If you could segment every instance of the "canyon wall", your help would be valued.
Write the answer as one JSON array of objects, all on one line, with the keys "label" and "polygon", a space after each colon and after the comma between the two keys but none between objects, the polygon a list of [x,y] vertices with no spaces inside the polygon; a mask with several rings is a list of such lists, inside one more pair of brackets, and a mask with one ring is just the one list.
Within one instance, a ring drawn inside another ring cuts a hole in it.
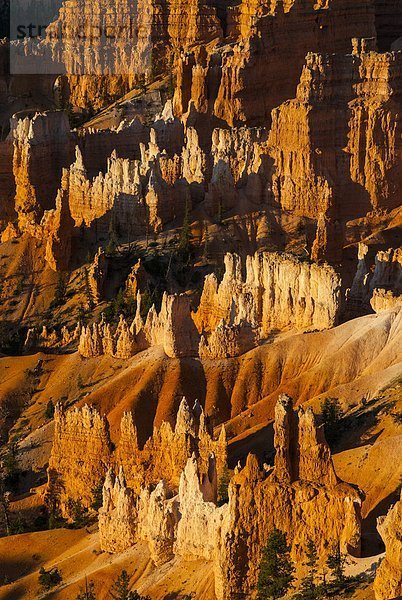
[{"label": "canyon wall", "polygon": [[[154,0],[150,2],[140,0],[133,4],[127,1],[117,3],[106,0],[100,0],[90,5],[82,0],[67,0],[62,3],[57,20],[47,28],[47,42],[55,62],[61,65],[61,71],[67,75],[63,86],[65,95],[74,106],[100,108],[144,81],[151,81],[168,70],[172,62],[172,53],[187,50],[196,44],[207,43],[222,36],[221,26],[214,7],[204,0]],[[88,35],[95,31],[91,54],[85,51],[85,42],[81,42],[84,32]],[[57,41],[59,31],[63,32],[63,39],[61,43]],[[107,33],[106,37],[95,37],[98,31]]]},{"label": "canyon wall", "polygon": [[339,260],[343,237],[342,222],[361,217],[372,211],[381,212],[398,207],[402,184],[399,167],[402,156],[402,147],[400,141],[400,117],[402,82],[402,57],[400,53],[378,54],[372,52],[373,40],[353,40],[354,54],[308,54],[295,99],[287,101],[272,112],[272,127],[269,138],[269,152],[275,163],[272,187],[275,200],[282,209],[317,221],[317,235],[312,250],[312,259],[319,260],[324,257],[333,261]]},{"label": "canyon wall", "polygon": [[94,409],[86,405],[81,409],[65,411],[59,403],[55,408],[54,422],[55,426],[53,445],[48,468],[47,502],[50,507],[60,509],[63,515],[68,516],[71,512],[71,502],[77,501],[85,507],[90,507],[94,499],[94,489],[103,482],[111,459],[112,450],[107,419],[103,417]]},{"label": "canyon wall", "polygon": [[330,52],[345,53],[351,51],[350,41],[352,37],[375,37],[374,8],[369,0],[351,4],[344,0],[331,0],[325,4],[302,0],[289,3],[256,3],[242,2],[239,8],[230,11],[228,33],[234,40],[232,44],[219,46],[208,54],[202,49],[178,58],[176,65],[177,77],[177,88],[175,94],[175,108],[178,115],[187,112],[191,99],[198,111],[212,114],[232,126],[241,123],[252,125],[269,125],[272,109],[294,95],[306,54],[310,52]]},{"label": "canyon wall", "polygon": [[368,245],[360,243],[358,247],[358,260],[357,269],[350,289],[347,293],[347,308],[351,314],[362,314],[370,311],[370,306],[376,311],[383,310],[387,307],[391,308],[399,303],[399,297],[402,293],[402,252],[400,248],[391,248],[377,252],[375,256],[371,258]]},{"label": "canyon wall", "polygon": [[[12,121],[12,138],[14,142],[13,170],[16,188],[15,209],[18,214],[19,226],[23,229],[32,222],[38,223],[46,209],[53,209],[61,176],[62,168],[72,161],[73,149],[68,120],[66,114],[62,112],[53,113],[36,113],[32,118],[26,117],[20,121],[16,116]],[[51,163],[52,168],[48,168]]]}]

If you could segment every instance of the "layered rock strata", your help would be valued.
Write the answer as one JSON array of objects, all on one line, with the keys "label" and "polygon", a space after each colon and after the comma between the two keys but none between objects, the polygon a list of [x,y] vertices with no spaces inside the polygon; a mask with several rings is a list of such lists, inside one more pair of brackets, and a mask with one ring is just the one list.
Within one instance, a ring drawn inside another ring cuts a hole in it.
[{"label": "layered rock strata", "polygon": [[287,101],[272,112],[272,127],[269,138],[269,151],[275,162],[272,186],[276,202],[286,211],[313,219],[317,222],[317,233],[311,254],[316,261],[325,256],[331,260],[339,260],[343,235],[339,224],[347,220],[360,218],[373,211],[390,210],[398,206],[401,188],[398,166],[402,157],[399,131],[402,83],[402,61],[400,53],[376,54],[367,40],[354,40],[354,54],[308,54],[295,99]]},{"label": "layered rock strata", "polygon": [[95,489],[103,482],[111,460],[112,450],[107,419],[103,417],[94,409],[86,405],[81,409],[65,411],[59,403],[55,408],[54,421],[55,425],[53,445],[51,455],[49,460],[48,475],[47,502],[50,507],[60,509],[63,515],[70,516],[73,511],[73,503],[78,502],[84,507],[90,507],[94,500]]},{"label": "layered rock strata", "polygon": [[[57,20],[47,28],[47,43],[50,47],[55,61],[61,65],[62,72],[66,74],[70,102],[76,106],[103,106],[114,97],[121,96],[137,84],[153,80],[170,67],[172,52],[185,51],[195,44],[205,43],[222,36],[220,23],[213,6],[203,0],[179,0],[175,2],[156,0],[150,3],[142,0],[134,4],[127,1],[118,3],[101,0],[90,5],[82,0],[68,0],[62,3]],[[91,53],[87,51],[84,34],[88,36],[92,33]],[[103,32],[99,39],[93,32]],[[62,35],[61,44],[59,40],[61,31]]]},{"label": "layered rock strata", "polygon": [[189,102],[193,101],[197,110],[206,113],[211,113],[231,126],[246,123],[250,125],[269,125],[272,109],[293,96],[306,54],[310,52],[330,52],[345,53],[350,51],[350,40],[354,37],[375,38],[374,10],[370,0],[352,4],[344,0],[331,0],[325,3],[300,0],[292,2],[241,2],[239,7],[228,11],[228,32],[231,44],[218,46],[209,53],[198,49],[177,58],[177,86],[175,96],[176,114],[187,113]]},{"label": "layered rock strata", "polygon": [[13,170],[16,184],[15,209],[18,214],[19,224],[21,229],[32,223],[39,223],[45,210],[54,208],[54,204],[60,182],[62,168],[71,162],[73,154],[73,148],[71,143],[70,128],[66,114],[62,112],[36,113],[32,118],[26,117],[19,121],[17,116],[12,119],[11,133],[14,144]]}]

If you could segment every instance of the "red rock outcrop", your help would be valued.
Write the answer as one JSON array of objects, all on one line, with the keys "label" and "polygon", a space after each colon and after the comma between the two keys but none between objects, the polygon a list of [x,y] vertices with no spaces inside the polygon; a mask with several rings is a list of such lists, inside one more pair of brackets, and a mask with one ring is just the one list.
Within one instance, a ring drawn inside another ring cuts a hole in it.
[{"label": "red rock outcrop", "polygon": [[136,530],[132,527],[133,521],[132,517],[137,511],[136,503],[134,495],[130,489],[126,486],[123,469],[121,468],[116,478],[111,470],[107,472],[103,488],[103,503],[102,507],[99,511],[99,525],[100,543],[102,547],[108,547],[110,552],[120,552],[131,546],[135,543],[135,536]]},{"label": "red rock outcrop", "polygon": [[[316,261],[326,257],[331,260],[339,260],[344,236],[340,223],[364,216],[371,211],[393,210],[399,203],[402,183],[398,174],[402,148],[400,141],[400,102],[402,86],[402,61],[399,53],[377,54],[371,51],[371,40],[354,40],[354,54],[308,54],[295,100],[288,100],[272,112],[272,127],[269,138],[269,152],[276,164],[272,184],[276,202],[285,210],[317,221],[317,237],[311,254]],[[353,198],[353,202],[345,199]]]},{"label": "red rock outcrop", "polygon": [[103,288],[105,284],[107,276],[109,263],[108,259],[102,248],[99,248],[88,271],[88,280],[91,293],[92,299],[95,304],[98,304],[102,298]]},{"label": "red rock outcrop", "polygon": [[71,507],[71,501],[77,501],[87,508],[91,506],[94,499],[94,490],[104,479],[110,463],[112,450],[110,440],[108,423],[106,418],[99,415],[96,410],[86,405],[81,410],[77,409],[66,412],[59,403],[55,409],[54,419],[55,423],[54,437],[51,455],[49,460],[48,475],[47,501],[49,505],[59,507],[63,515],[70,515]]},{"label": "red rock outcrop", "polygon": [[140,449],[132,415],[126,413],[121,422],[121,430],[117,453],[117,463],[123,465],[128,484],[139,494],[142,487],[163,479],[173,487],[177,488],[181,474],[190,456],[195,455],[201,473],[207,473],[209,466],[209,457],[212,452],[216,456],[217,466],[217,472],[221,475],[226,465],[227,455],[225,430],[222,428],[219,438],[214,440],[207,424],[203,410],[197,403],[192,411],[189,407],[187,402],[184,398],[179,406],[174,429],[168,422],[163,422],[159,428],[155,428],[151,437],[146,441],[144,447]]},{"label": "red rock outcrop", "polygon": [[[216,441],[212,435],[202,408],[197,404],[192,411],[184,398],[178,409],[175,427],[164,421],[141,448],[138,442],[137,433],[131,413],[126,413],[121,420],[120,437],[114,452],[110,437],[108,421],[94,409],[86,405],[81,409],[66,411],[60,405],[56,406],[54,440],[49,464],[47,496],[49,505],[56,506],[68,517],[71,513],[71,501],[79,501],[85,509],[92,505],[94,490],[103,481],[110,467],[114,466],[120,474],[115,480],[110,473],[105,482],[104,501],[108,508],[103,513],[103,522],[107,530],[115,518],[119,520],[130,515],[135,499],[146,486],[157,484],[161,478],[173,488],[178,486],[180,476],[189,457],[194,456],[201,473],[208,473],[210,453],[215,454],[217,472],[221,477],[227,461],[227,445],[224,427]],[[116,546],[125,544],[132,534],[120,537],[120,542],[113,542]],[[126,479],[134,494],[126,493]]]},{"label": "red rock outcrop", "polygon": [[[84,0],[67,0],[62,3],[57,20],[47,28],[47,41],[52,49],[53,59],[62,65],[62,71],[68,76],[65,87],[72,105],[102,107],[114,98],[122,95],[143,81],[152,81],[159,75],[167,70],[171,64],[171,56],[174,51],[186,50],[195,44],[204,43],[223,36],[215,8],[204,0],[154,0],[150,3],[142,0],[132,5],[129,1],[118,2],[99,0],[89,6]],[[92,34],[92,52],[87,53],[85,42],[81,42],[84,34],[88,36]],[[102,32],[104,36],[97,36],[97,32]]]},{"label": "red rock outcrop", "polygon": [[385,544],[386,552],[386,556],[377,570],[376,577],[374,583],[375,600],[387,600],[400,598],[402,594],[402,497],[389,511],[387,515],[379,518],[377,524],[378,530]]},{"label": "red rock outcrop", "polygon": [[347,293],[347,302],[348,310],[352,313],[366,312],[370,310],[370,304],[375,311],[384,309],[387,305],[390,307],[398,305],[398,298],[402,292],[402,252],[400,248],[393,249],[391,248],[385,251],[379,251],[374,257],[370,258],[369,248],[366,244],[360,243],[358,249],[358,262],[356,272],[350,289]]},{"label": "red rock outcrop", "polygon": [[[333,467],[329,449],[310,408],[295,415],[291,399],[285,396],[280,398],[276,409],[275,436],[276,457],[274,471],[267,474],[261,471],[256,458],[249,454],[245,468],[236,472],[229,485],[229,502],[221,507],[216,507],[216,468],[213,454],[209,455],[207,471],[202,471],[195,456],[188,459],[180,479],[177,496],[173,496],[162,482],[153,492],[145,491],[140,495],[139,510],[133,510],[131,515],[125,515],[127,530],[134,533],[134,538],[148,541],[152,558],[159,565],[170,560],[175,556],[190,560],[205,560],[210,562],[214,572],[216,597],[223,600],[240,593],[248,597],[255,588],[261,552],[270,532],[276,527],[286,532],[295,562],[301,562],[309,539],[314,539],[322,561],[339,541],[343,550],[358,552],[360,547],[359,494],[350,486],[338,481]],[[102,548],[112,552],[122,523],[115,520],[115,532],[112,526],[101,532]],[[100,529],[106,516],[117,518],[117,512],[108,513],[108,497],[105,489],[106,501],[101,512]],[[111,534],[110,544],[105,533]],[[122,539],[128,539],[123,530]],[[125,497],[131,493],[124,489]]]}]

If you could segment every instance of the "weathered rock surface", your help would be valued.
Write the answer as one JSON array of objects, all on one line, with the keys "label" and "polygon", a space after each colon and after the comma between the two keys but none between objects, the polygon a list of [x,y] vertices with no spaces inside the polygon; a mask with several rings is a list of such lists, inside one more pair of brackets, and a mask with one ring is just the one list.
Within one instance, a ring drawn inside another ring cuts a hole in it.
[{"label": "weathered rock surface", "polygon": [[11,135],[14,142],[14,148],[13,169],[16,187],[15,208],[18,215],[19,226],[22,230],[31,223],[39,223],[45,210],[54,208],[54,204],[60,181],[62,168],[71,163],[73,148],[71,143],[70,128],[67,116],[64,112],[35,113],[31,120],[28,116],[21,120],[14,116],[11,126]]},{"label": "weathered rock surface", "polygon": [[[338,540],[343,550],[358,552],[360,546],[359,495],[352,487],[337,480],[329,451],[321,430],[317,428],[311,408],[296,415],[293,411],[292,401],[285,395],[279,401],[276,409],[275,436],[276,457],[274,471],[267,475],[262,472],[255,457],[249,454],[245,468],[235,474],[229,485],[229,503],[221,507],[216,507],[216,466],[213,454],[209,455],[207,471],[203,473],[195,456],[188,459],[180,479],[177,496],[169,499],[167,487],[161,482],[153,492],[143,491],[140,496],[141,511],[133,510],[127,521],[128,531],[137,530],[136,538],[148,541],[151,554],[158,565],[170,560],[175,556],[190,560],[202,559],[210,562],[214,572],[216,597],[223,600],[239,593],[249,596],[255,588],[261,552],[270,532],[275,526],[285,532],[291,545],[293,558],[301,562],[310,537],[318,545],[320,558],[324,560]],[[112,552],[121,523],[116,523],[116,531],[112,532],[110,545],[104,532],[101,533],[102,548]],[[101,528],[108,505],[106,501],[102,510]],[[189,424],[185,418],[180,421],[186,430]]]},{"label": "weathered rock surface", "polygon": [[379,518],[377,524],[378,530],[385,544],[386,552],[386,556],[377,571],[374,583],[375,600],[386,600],[399,598],[402,594],[402,497],[389,511],[387,515]]},{"label": "weathered rock surface", "polygon": [[264,253],[246,257],[245,274],[243,276],[241,259],[235,255],[226,255],[225,260],[225,273],[220,284],[214,275],[207,276],[198,309],[194,316],[194,320],[200,332],[212,332],[223,319],[227,325],[240,325],[243,321],[253,328],[259,328],[261,337],[266,337],[273,330],[277,329],[281,330],[292,327],[297,329],[312,328],[321,329],[330,328],[336,323],[339,309],[340,279],[331,267],[303,262],[290,255],[282,255],[275,253]]},{"label": "weathered rock surface", "polygon": [[53,445],[48,470],[48,478],[47,501],[49,505],[59,507],[63,515],[69,515],[71,510],[71,501],[77,501],[87,508],[92,505],[94,490],[103,481],[111,461],[111,446],[107,419],[103,417],[94,409],[86,405],[81,410],[77,409],[65,412],[61,405],[57,405],[55,409],[55,429]]},{"label": "weathered rock surface", "polygon": [[348,292],[347,297],[347,305],[350,312],[355,313],[363,312],[369,310],[370,306],[376,312],[397,306],[399,302],[398,298],[402,292],[402,252],[400,248],[395,249],[391,248],[385,251],[379,251],[374,257],[370,257],[369,248],[366,244],[360,243],[358,250],[358,262],[356,271],[351,288]]},{"label": "weathered rock surface", "polygon": [[110,552],[120,552],[134,544],[135,540],[135,530],[130,527],[132,516],[136,513],[137,509],[135,499],[131,490],[127,488],[122,467],[116,477],[110,469],[107,473],[103,488],[103,503],[102,507],[99,511],[99,521],[100,543],[102,547],[108,546]]},{"label": "weathered rock surface", "polygon": [[[106,480],[104,494],[104,505],[108,508],[102,512],[103,524],[107,532],[115,519],[119,522],[130,515],[131,507],[136,506],[134,500],[146,486],[155,485],[162,479],[170,486],[177,488],[181,474],[189,457],[194,456],[201,474],[207,474],[209,470],[209,458],[212,452],[216,458],[216,469],[220,476],[225,468],[227,460],[227,444],[224,428],[218,439],[214,440],[202,408],[197,404],[192,411],[184,398],[178,410],[175,428],[166,422],[154,429],[153,434],[140,449],[136,429],[131,413],[126,413],[121,420],[120,438],[113,452],[107,418],[100,416],[96,409],[87,406],[67,412],[57,404],[55,415],[55,433],[51,456],[49,462],[47,495],[49,504],[55,503],[65,515],[70,515],[71,501],[78,501],[86,508],[91,507],[95,488],[103,482],[110,467],[114,466],[120,474],[115,479],[110,472]],[[131,532],[126,535],[119,529],[112,547],[127,547],[127,541],[132,539]],[[126,479],[135,496],[126,492]]]},{"label": "weathered rock surface", "polygon": [[199,466],[201,473],[206,474],[209,469],[209,457],[212,452],[216,458],[216,466],[219,477],[223,472],[227,462],[226,435],[223,427],[218,439],[214,440],[210,431],[207,420],[202,409],[197,403],[192,411],[188,405],[187,401],[183,398],[177,413],[176,423],[174,428],[167,422],[163,422],[159,428],[155,428],[152,435],[140,449],[132,415],[128,414],[124,415],[121,424],[120,438],[117,450],[117,462],[124,466],[127,482],[138,494],[143,487],[163,479],[172,486],[177,488],[181,474],[189,458],[194,454]]},{"label": "weathered rock surface", "polygon": [[242,2],[233,10],[228,11],[228,31],[232,44],[218,46],[209,53],[195,49],[193,53],[180,56],[177,66],[177,90],[174,98],[177,114],[187,113],[189,101],[193,102],[198,111],[212,113],[232,126],[246,122],[250,125],[269,125],[271,110],[291,97],[294,93],[306,54],[310,52],[334,52],[345,53],[350,51],[350,40],[354,37],[375,37],[374,9],[369,1],[351,4],[342,0],[333,0],[323,3],[297,0],[293,2]]}]

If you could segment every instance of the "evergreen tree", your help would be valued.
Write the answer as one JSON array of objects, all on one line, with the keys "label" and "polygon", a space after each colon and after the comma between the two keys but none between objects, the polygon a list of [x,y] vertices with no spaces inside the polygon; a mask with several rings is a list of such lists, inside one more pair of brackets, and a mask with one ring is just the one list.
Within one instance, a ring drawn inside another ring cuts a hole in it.
[{"label": "evergreen tree", "polygon": [[343,585],[346,579],[345,574],[345,567],[347,563],[347,555],[342,553],[341,550],[339,540],[334,550],[329,556],[327,560],[327,565],[332,575],[334,584],[338,586],[339,585]]},{"label": "evergreen tree", "polygon": [[323,402],[321,406],[321,411],[325,432],[326,437],[328,442],[332,442],[336,441],[337,437],[339,436],[340,422],[343,416],[342,406],[337,398],[326,398]]},{"label": "evergreen tree", "polygon": [[184,218],[183,219],[183,223],[180,235],[179,244],[179,251],[183,258],[183,260],[188,260],[191,250],[191,241],[192,237],[191,230],[189,215],[189,209],[188,202],[186,202]]},{"label": "evergreen tree", "polygon": [[230,474],[227,465],[225,465],[222,475],[219,481],[218,490],[218,505],[221,506],[228,502],[229,498],[228,493],[228,488],[230,480]]},{"label": "evergreen tree", "polygon": [[13,488],[18,482],[20,474],[18,463],[18,444],[14,441],[8,444],[6,453],[4,458],[3,463],[5,470],[5,484]]},{"label": "evergreen tree", "polygon": [[98,511],[101,507],[103,503],[103,483],[101,479],[94,487],[92,491],[93,500],[91,506],[92,509]]},{"label": "evergreen tree", "polygon": [[84,589],[80,588],[80,591],[76,598],[76,600],[96,600],[95,590],[95,586],[93,581],[91,580],[88,582],[86,578],[85,581],[85,587]]},{"label": "evergreen tree", "polygon": [[62,580],[62,575],[58,568],[53,568],[48,571],[43,567],[40,567],[38,581],[41,586],[43,590],[47,591],[56,586],[60,584]]},{"label": "evergreen tree", "polygon": [[131,594],[129,590],[129,586],[130,578],[126,570],[122,570],[121,574],[119,575],[117,579],[114,583],[110,595],[113,600],[132,600]]},{"label": "evergreen tree", "polygon": [[3,472],[0,472],[0,506],[2,510],[3,519],[4,523],[4,527],[6,531],[6,535],[10,535],[10,497],[11,493],[7,489],[5,477]]},{"label": "evergreen tree", "polygon": [[54,306],[58,306],[62,305],[65,298],[66,290],[67,287],[65,283],[61,274],[59,274],[56,286],[55,291],[53,302]]},{"label": "evergreen tree", "polygon": [[291,562],[290,555],[290,548],[287,544],[286,535],[277,529],[274,529],[269,536],[267,544],[263,549],[257,586],[259,600],[270,598],[274,599],[281,598],[290,588],[294,579],[294,568]]},{"label": "evergreen tree", "polygon": [[318,560],[318,555],[316,546],[310,538],[307,545],[306,554],[307,559],[304,565],[307,569],[307,575],[302,580],[297,595],[294,597],[298,600],[314,600],[322,596],[322,591],[321,586],[316,584],[315,579]]},{"label": "evergreen tree", "polygon": [[84,284],[85,294],[88,306],[90,310],[94,307],[93,296],[92,298],[92,293],[89,282],[89,276],[88,269],[84,267]]},{"label": "evergreen tree", "polygon": [[49,400],[46,407],[45,413],[45,417],[48,419],[52,419],[54,415],[55,409],[54,405],[52,401],[53,400]]},{"label": "evergreen tree", "polygon": [[111,590],[110,595],[113,600],[150,600],[150,596],[142,596],[136,591],[130,591],[129,588],[130,577],[127,572],[128,571],[123,570],[114,583]]}]

